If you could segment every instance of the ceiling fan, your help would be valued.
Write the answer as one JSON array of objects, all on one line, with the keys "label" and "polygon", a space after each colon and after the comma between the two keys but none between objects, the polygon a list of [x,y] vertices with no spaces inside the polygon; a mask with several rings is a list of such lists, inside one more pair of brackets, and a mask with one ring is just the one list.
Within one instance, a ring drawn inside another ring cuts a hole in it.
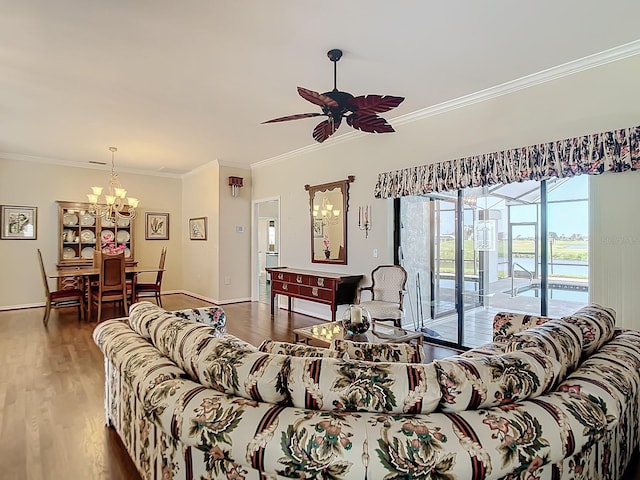
[{"label": "ceiling fan", "polygon": [[348,125],[363,132],[376,133],[394,132],[393,127],[383,118],[377,115],[395,108],[403,101],[405,97],[400,97],[384,95],[364,95],[355,97],[349,93],[337,90],[337,63],[344,53],[338,49],[332,49],[327,54],[328,58],[334,63],[334,90],[321,94],[301,87],[297,87],[299,95],[306,100],[321,107],[323,113],[305,113],[276,118],[262,123],[273,123],[319,116],[327,116],[328,118],[317,125],[313,131],[313,137],[317,142],[322,143],[334,133],[339,127],[344,117]]}]

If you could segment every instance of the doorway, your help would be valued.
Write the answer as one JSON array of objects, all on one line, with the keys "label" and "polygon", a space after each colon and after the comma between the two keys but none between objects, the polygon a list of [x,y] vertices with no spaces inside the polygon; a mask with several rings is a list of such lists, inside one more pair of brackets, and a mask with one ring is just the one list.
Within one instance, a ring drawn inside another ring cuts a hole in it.
[{"label": "doorway", "polygon": [[253,254],[252,267],[252,300],[264,303],[270,303],[270,284],[266,268],[280,266],[280,207],[279,198],[273,198],[253,202],[253,227],[252,250]]}]

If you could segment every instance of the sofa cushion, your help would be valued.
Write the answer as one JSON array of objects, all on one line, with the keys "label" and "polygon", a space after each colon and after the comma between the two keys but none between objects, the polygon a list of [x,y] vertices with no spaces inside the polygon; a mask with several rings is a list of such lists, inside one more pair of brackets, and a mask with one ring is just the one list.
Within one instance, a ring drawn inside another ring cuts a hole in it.
[{"label": "sofa cushion", "polygon": [[356,361],[327,358],[298,358],[290,357],[291,363],[287,384],[293,405],[297,407],[318,410],[382,412],[395,413],[429,413],[437,407],[441,397],[434,364],[418,364]]},{"label": "sofa cushion", "polygon": [[338,351],[326,348],[307,345],[282,342],[267,339],[262,342],[258,349],[259,351],[267,353],[287,355],[298,357],[321,357],[342,358],[346,355]]},{"label": "sofa cushion", "polygon": [[613,338],[615,329],[615,310],[595,304],[591,304],[580,309],[573,314],[562,318],[563,321],[577,325],[582,330],[583,342],[583,356],[588,357],[600,348],[600,347]]},{"label": "sofa cushion", "polygon": [[[178,365],[185,369],[191,362],[192,352],[197,351],[200,345],[211,337],[218,337],[222,334],[217,327],[212,327],[205,324],[186,319],[165,310],[160,307],[149,302],[140,302],[135,304],[130,308],[129,321],[131,328],[145,338],[149,340],[165,355],[169,357]],[[256,350],[254,347],[244,341],[246,347]]]},{"label": "sofa cushion", "polygon": [[362,342],[357,342],[341,339],[333,339],[330,349],[346,354],[349,359],[377,362],[381,362],[422,363],[425,358],[424,351],[421,345],[413,346],[415,345],[401,343],[397,344],[391,343],[382,344],[378,343]]},{"label": "sofa cushion", "polygon": [[443,393],[441,408],[446,411],[458,411],[502,405],[512,403],[543,394],[556,385],[562,368],[558,361],[536,350],[528,349],[508,353],[471,357],[456,356],[434,361]]},{"label": "sofa cushion", "polygon": [[569,373],[577,367],[581,359],[583,342],[581,329],[575,325],[559,320],[551,320],[518,333],[513,334],[506,347],[506,352],[512,352],[525,349],[537,349],[561,363],[560,382]]},{"label": "sofa cushion", "polygon": [[174,316],[166,316],[162,315],[157,320],[150,328],[151,342],[165,355],[169,357],[181,366],[188,365],[193,352],[198,350],[200,345],[205,342],[210,338],[218,336],[215,328],[199,323],[182,319]]},{"label": "sofa cushion", "polygon": [[177,310],[172,312],[175,316],[207,325],[215,328],[217,334],[222,335],[226,332],[226,316],[224,310],[220,307],[215,307],[206,307],[190,309]]},{"label": "sofa cushion", "polygon": [[290,356],[271,354],[257,351],[255,347],[229,334],[221,338],[210,338],[198,347],[198,351],[193,353],[191,357],[191,364],[184,369],[203,385],[225,393],[234,394],[241,397],[258,401],[279,404],[288,402],[288,392],[286,386],[286,375],[289,370],[288,361]]},{"label": "sofa cushion", "polygon": [[551,319],[550,317],[538,316],[520,313],[508,312],[501,311],[494,316],[493,323],[493,340],[501,342],[506,341],[514,334],[531,327],[545,323]]},{"label": "sofa cushion", "polygon": [[178,317],[149,302],[141,302],[132,306],[129,319],[131,327],[143,336],[147,336],[159,351],[168,357],[189,375],[192,379],[218,391],[251,399],[275,404],[288,401],[288,394],[284,380],[284,375],[288,370],[286,363],[288,357],[257,352],[256,347],[231,335],[220,335],[215,329],[204,324]]}]

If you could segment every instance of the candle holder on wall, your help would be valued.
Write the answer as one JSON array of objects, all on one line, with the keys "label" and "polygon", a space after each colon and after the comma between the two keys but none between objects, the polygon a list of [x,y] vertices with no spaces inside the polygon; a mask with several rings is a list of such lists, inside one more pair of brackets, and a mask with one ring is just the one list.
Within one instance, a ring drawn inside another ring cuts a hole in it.
[{"label": "candle holder on wall", "polygon": [[368,238],[368,234],[371,227],[370,215],[371,213],[369,205],[362,207],[360,205],[359,210],[358,229],[365,231],[365,238]]},{"label": "candle holder on wall", "polygon": [[243,178],[241,177],[233,176],[229,176],[228,179],[229,183],[228,183],[231,188],[231,193],[233,197],[237,197],[239,193],[239,188],[243,187]]}]

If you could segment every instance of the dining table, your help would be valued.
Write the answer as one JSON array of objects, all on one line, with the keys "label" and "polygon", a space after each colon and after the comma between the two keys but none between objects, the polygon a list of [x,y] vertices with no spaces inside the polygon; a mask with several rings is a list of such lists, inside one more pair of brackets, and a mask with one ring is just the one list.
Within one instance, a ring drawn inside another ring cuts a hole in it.
[{"label": "dining table", "polygon": [[[98,276],[100,273],[100,267],[92,267],[84,266],[82,267],[58,269],[48,274],[49,278],[56,279],[74,277],[87,277]],[[156,266],[147,266],[149,267],[132,265],[125,267],[125,274],[156,273],[160,271],[166,271]]]},{"label": "dining table", "polygon": [[[58,269],[48,274],[48,277],[54,279],[59,279],[75,277],[81,277],[83,280],[84,286],[79,288],[86,288],[87,300],[87,311],[89,315],[87,318],[90,318],[91,306],[91,288],[88,287],[92,277],[93,278],[100,276],[100,268],[91,266],[82,266],[74,268],[68,268]],[[155,273],[166,270],[157,266],[147,266],[129,265],[125,267],[125,274],[129,277],[135,277],[139,274],[144,273]],[[90,281],[84,281],[84,279],[88,279]]]}]

